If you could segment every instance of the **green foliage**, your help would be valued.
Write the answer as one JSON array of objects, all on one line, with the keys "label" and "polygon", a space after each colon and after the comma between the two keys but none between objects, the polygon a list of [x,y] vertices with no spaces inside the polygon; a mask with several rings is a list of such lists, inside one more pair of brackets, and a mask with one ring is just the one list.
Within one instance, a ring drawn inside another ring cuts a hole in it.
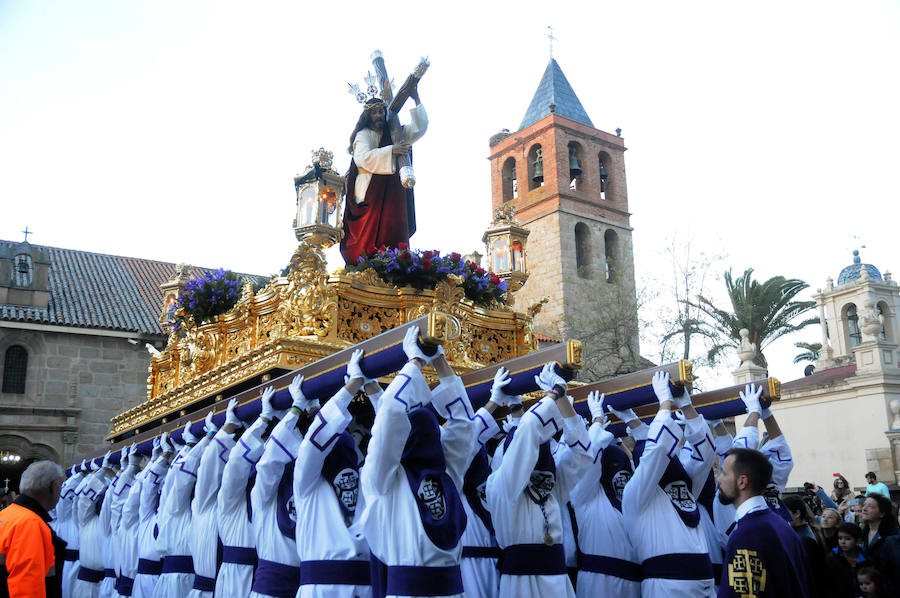
[{"label": "green foliage", "polygon": [[805,319],[796,324],[792,323],[795,319],[814,308],[815,301],[794,301],[795,297],[809,286],[804,281],[777,276],[762,282],[753,279],[753,268],[748,268],[734,280],[730,269],[723,275],[731,305],[731,310],[719,308],[712,300],[700,295],[696,304],[708,319],[708,323],[717,333],[718,339],[709,352],[708,358],[714,359],[727,348],[739,346],[741,337],[739,331],[744,328],[749,329],[749,340],[757,345],[758,353],[753,362],[763,367],[768,367],[762,350],[772,342],[783,336],[801,330],[807,326],[820,322],[817,317]]},{"label": "green foliage", "polygon": [[817,342],[812,343],[800,342],[796,342],[794,346],[805,350],[794,357],[793,362],[795,365],[804,361],[813,362],[818,361],[821,349],[822,349],[822,344]]}]

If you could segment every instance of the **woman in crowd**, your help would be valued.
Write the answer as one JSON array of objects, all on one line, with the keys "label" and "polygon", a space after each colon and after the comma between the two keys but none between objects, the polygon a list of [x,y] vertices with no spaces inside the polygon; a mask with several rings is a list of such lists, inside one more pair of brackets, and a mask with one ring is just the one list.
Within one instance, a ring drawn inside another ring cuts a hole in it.
[{"label": "woman in crowd", "polygon": [[838,545],[838,536],[837,534],[838,528],[843,521],[839,512],[832,508],[826,508],[823,512],[820,518],[821,533],[826,551],[833,551]]},{"label": "woman in crowd", "polygon": [[871,561],[875,563],[879,563],[879,554],[887,537],[898,533],[897,521],[893,513],[893,506],[890,500],[879,494],[874,494],[867,497],[863,503],[860,516],[863,523],[862,543],[861,547]]},{"label": "woman in crowd", "polygon": [[852,498],[853,498],[853,492],[844,476],[838,473],[833,482],[833,490],[830,497],[839,508],[841,507],[843,502]]}]

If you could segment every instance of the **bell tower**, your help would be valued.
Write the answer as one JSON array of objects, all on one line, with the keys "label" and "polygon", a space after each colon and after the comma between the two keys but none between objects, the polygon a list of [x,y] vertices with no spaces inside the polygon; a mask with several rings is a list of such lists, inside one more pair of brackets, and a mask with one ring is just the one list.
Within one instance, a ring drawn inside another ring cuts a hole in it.
[{"label": "bell tower", "polygon": [[[590,318],[599,301],[605,300],[634,305],[635,293],[632,242],[624,160],[625,145],[621,136],[596,129],[556,60],[551,57],[518,130],[513,133],[505,129],[490,138],[490,161],[492,184],[492,211],[512,207],[517,221],[529,231],[527,249],[528,279],[515,298],[517,309],[524,309],[546,297],[550,300],[535,318],[537,332],[560,339],[574,323]],[[582,339],[589,351],[590,340],[582,332],[568,331],[568,336]],[[630,347],[637,356],[636,327]]]}]

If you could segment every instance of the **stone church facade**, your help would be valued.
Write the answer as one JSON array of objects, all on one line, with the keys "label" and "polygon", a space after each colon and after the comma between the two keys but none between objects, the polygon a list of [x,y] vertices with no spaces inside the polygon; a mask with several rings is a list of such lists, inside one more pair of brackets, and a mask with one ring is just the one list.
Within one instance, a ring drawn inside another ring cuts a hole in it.
[{"label": "stone church facade", "polygon": [[[14,488],[22,469],[36,459],[48,459],[67,464],[83,455],[97,453],[106,443],[110,418],[146,400],[149,359],[148,344],[161,349],[167,341],[160,322],[165,292],[176,275],[176,265],[171,263],[4,241],[0,243],[0,454],[20,457],[14,462],[0,460],[0,484],[9,477]],[[204,274],[206,269],[194,268],[192,274]],[[183,283],[188,270],[181,266]]]},{"label": "stone church facade", "polygon": [[836,282],[831,278],[812,296],[817,303],[821,327],[821,352],[811,375],[782,384],[782,398],[773,408],[782,428],[788,432],[795,463],[788,485],[799,486],[808,480],[828,487],[834,473],[841,473],[855,486],[865,486],[864,473],[872,471],[889,486],[900,485],[900,324],[897,317],[900,312],[900,288],[889,272],[881,273],[874,265],[862,263],[857,251],[853,263],[841,270]]}]

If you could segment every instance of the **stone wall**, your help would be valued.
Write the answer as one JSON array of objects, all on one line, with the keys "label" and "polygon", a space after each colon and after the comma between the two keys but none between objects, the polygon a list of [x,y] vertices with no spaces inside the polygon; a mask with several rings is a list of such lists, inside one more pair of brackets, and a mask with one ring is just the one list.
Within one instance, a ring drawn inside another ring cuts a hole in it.
[{"label": "stone wall", "polygon": [[552,213],[527,224],[530,233],[526,250],[529,277],[524,286],[515,295],[515,308],[519,311],[524,311],[530,305],[539,301],[543,297],[548,297],[550,301],[545,305],[535,318],[535,331],[554,337],[559,337],[562,332],[561,325],[564,313],[563,270],[561,266],[566,258],[562,248],[563,239],[560,233],[560,221],[558,213]]},{"label": "stone wall", "polygon": [[32,330],[0,328],[0,357],[10,345],[21,345],[29,352],[25,394],[0,393],[0,444],[26,446],[22,440],[33,446],[52,449],[62,462],[68,463],[103,449],[111,417],[145,400],[149,355],[143,344],[133,345],[124,338]]},{"label": "stone wall", "polygon": [[868,471],[875,471],[879,478],[889,484],[894,483],[894,468],[891,463],[890,444],[884,432],[888,428],[884,395],[877,389],[858,389],[847,383],[840,383],[834,386],[812,389],[803,393],[788,391],[783,394],[782,400],[773,404],[773,410],[791,448],[795,464],[788,481],[788,486],[799,486],[808,481],[830,488],[834,473],[842,473],[854,487],[865,486],[864,474]]}]

